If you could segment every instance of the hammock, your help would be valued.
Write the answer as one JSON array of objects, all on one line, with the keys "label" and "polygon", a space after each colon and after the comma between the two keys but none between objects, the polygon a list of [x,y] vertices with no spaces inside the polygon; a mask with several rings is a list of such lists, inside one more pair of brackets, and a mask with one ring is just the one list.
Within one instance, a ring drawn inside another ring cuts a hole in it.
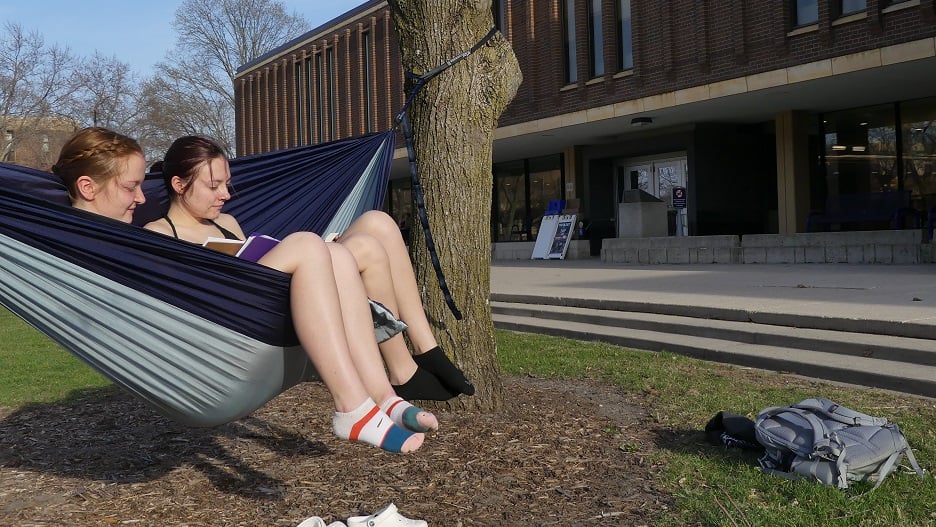
[{"label": "hammock", "polygon": [[[316,375],[296,336],[289,311],[289,274],[142,229],[138,226],[162,216],[169,203],[160,177],[148,177],[143,186],[148,202],[136,210],[133,225],[95,215],[70,207],[65,187],[56,175],[0,162],[0,303],[112,381],[170,418],[190,426],[215,426],[243,417],[293,385]],[[390,131],[351,139],[231,159],[234,192],[224,211],[236,216],[246,232],[259,231],[279,238],[300,230],[322,233],[344,230],[361,212],[381,206],[394,150],[394,133]]]}]

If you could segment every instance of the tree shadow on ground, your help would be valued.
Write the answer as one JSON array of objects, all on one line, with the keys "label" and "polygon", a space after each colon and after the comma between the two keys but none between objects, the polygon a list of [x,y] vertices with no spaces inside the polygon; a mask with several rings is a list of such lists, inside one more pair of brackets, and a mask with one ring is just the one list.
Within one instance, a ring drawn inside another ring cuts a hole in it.
[{"label": "tree shadow on ground", "polygon": [[64,402],[26,405],[0,419],[0,466],[50,474],[116,483],[133,483],[154,481],[181,467],[190,467],[203,473],[221,492],[274,500],[280,485],[278,478],[246,463],[240,453],[245,450],[267,449],[270,455],[283,458],[324,456],[330,453],[323,443],[306,439],[297,433],[260,418],[248,417],[214,428],[196,428],[186,427],[156,413],[141,402],[113,388],[84,391]]}]

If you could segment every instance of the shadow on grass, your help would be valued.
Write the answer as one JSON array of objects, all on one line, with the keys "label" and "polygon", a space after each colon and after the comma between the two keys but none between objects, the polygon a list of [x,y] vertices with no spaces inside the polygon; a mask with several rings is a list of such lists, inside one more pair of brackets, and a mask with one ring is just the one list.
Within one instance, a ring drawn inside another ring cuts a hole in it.
[{"label": "shadow on grass", "polygon": [[658,448],[680,455],[684,455],[720,463],[726,466],[746,466],[757,468],[758,464],[757,460],[763,453],[763,449],[747,449],[714,444],[710,442],[705,432],[701,430],[685,429],[660,428],[654,430],[655,437],[654,442]]},{"label": "shadow on grass", "polygon": [[0,473],[5,467],[92,480],[125,483],[153,481],[176,469],[187,467],[202,472],[220,491],[263,499],[277,499],[280,481],[248,465],[241,454],[249,450],[266,449],[282,457],[315,457],[330,454],[324,443],[305,439],[297,433],[255,417],[249,417],[215,428],[197,428],[185,427],[158,414],[131,396],[112,387],[73,392],[64,402],[25,405],[0,420]]}]

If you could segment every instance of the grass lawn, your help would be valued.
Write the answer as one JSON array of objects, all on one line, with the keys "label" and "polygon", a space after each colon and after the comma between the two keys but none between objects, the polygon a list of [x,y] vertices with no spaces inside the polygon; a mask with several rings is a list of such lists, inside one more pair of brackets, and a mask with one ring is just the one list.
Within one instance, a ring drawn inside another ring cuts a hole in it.
[{"label": "grass lawn", "polygon": [[[621,386],[645,400],[649,416],[647,425],[665,432],[667,438],[651,463],[665,468],[659,485],[676,497],[676,510],[661,513],[657,525],[752,526],[936,526],[936,481],[930,472],[925,480],[904,472],[890,476],[879,489],[869,493],[870,486],[862,484],[846,492],[804,481],[793,482],[760,473],[755,454],[709,445],[701,432],[706,422],[720,410],[753,417],[763,407],[790,404],[808,397],[822,396],[866,413],[883,416],[900,424],[922,466],[930,471],[936,466],[936,401],[887,392],[821,383],[774,373],[709,363],[666,353],[639,352],[609,345],[535,335],[498,331],[498,353],[503,374],[575,379],[596,379]],[[107,381],[4,309],[0,314],[0,407],[14,407],[34,402],[48,403],[66,398],[73,392],[109,385]],[[621,445],[625,453],[632,445]]]}]

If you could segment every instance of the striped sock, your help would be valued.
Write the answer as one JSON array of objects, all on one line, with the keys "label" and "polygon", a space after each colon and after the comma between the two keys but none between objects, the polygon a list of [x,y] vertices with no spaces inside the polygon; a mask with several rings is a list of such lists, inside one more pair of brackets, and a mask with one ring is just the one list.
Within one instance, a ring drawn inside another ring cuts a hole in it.
[{"label": "striped sock", "polygon": [[396,424],[414,432],[424,432],[438,429],[438,422],[434,415],[415,406],[398,396],[392,396],[382,403],[380,407],[392,420]]},{"label": "striped sock", "polygon": [[372,399],[368,398],[357,408],[349,412],[335,412],[333,419],[333,428],[336,435],[344,439],[363,442],[379,447],[384,450],[397,453],[415,451],[422,443],[422,434],[415,434],[398,426],[376,405]]}]

